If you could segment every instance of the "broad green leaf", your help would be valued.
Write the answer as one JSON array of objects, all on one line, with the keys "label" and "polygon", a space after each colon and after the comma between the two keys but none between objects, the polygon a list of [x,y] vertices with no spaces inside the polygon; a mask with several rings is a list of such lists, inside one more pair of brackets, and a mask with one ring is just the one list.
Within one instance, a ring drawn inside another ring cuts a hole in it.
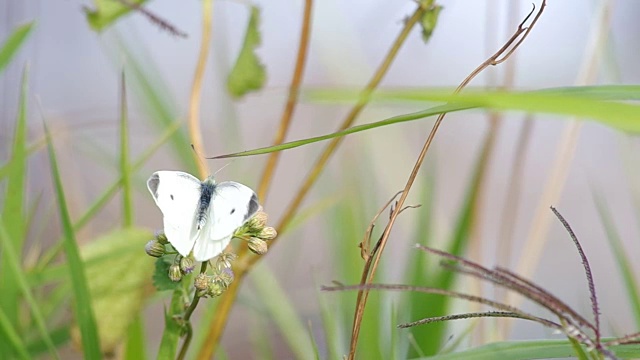
[{"label": "broad green leaf", "polygon": [[[40,335],[45,342],[50,353],[54,358],[59,359],[57,351],[48,332],[42,312],[38,305],[26,279],[23,269],[20,266],[20,258],[14,246],[14,242],[10,237],[3,224],[0,222],[0,245],[5,256],[3,261],[8,263],[8,267],[15,276],[15,281],[19,289],[22,293],[30,309],[35,323]],[[3,335],[10,337],[10,331]],[[3,310],[6,316],[6,310]],[[12,327],[13,325],[9,323]]]},{"label": "broad green leaf", "polygon": [[[154,266],[152,259],[148,257],[144,251],[144,245],[153,235],[149,230],[131,227],[113,231],[93,241],[82,248],[82,256],[84,260],[92,302],[92,306],[96,314],[102,314],[96,318],[100,340],[101,349],[103,353],[112,353],[124,338],[127,331],[143,307],[145,299],[149,297],[153,291],[150,281]],[[74,328],[71,334],[76,335],[78,329]]]},{"label": "broad green leaf", "polygon": [[157,291],[161,291],[170,290],[174,290],[180,287],[181,282],[175,282],[170,279],[168,275],[170,267],[172,263],[169,257],[176,257],[172,255],[170,256],[166,256],[156,259],[155,264],[155,269],[152,276],[153,280],[153,284]]},{"label": "broad green leaf", "polygon": [[[113,0],[94,0],[95,8],[91,9],[85,7],[85,13],[89,24],[95,31],[100,32],[113,24],[116,20],[132,11],[132,7],[126,5],[122,2]],[[148,0],[126,0],[134,5],[143,5]]]},{"label": "broad green leaf", "polygon": [[92,307],[91,296],[83,261],[82,261],[75,237],[75,233],[68,210],[58,167],[55,153],[49,131],[44,123],[45,134],[47,138],[47,145],[55,195],[64,236],[63,243],[67,261],[69,265],[69,273],[73,289],[73,304],[75,319],[79,326],[81,336],[83,353],[86,359],[101,359],[102,355],[100,351],[100,346],[97,326],[94,313]]},{"label": "broad green leaf", "polygon": [[234,97],[238,98],[243,96],[249,92],[258,90],[262,88],[266,79],[266,73],[264,65],[261,63],[255,51],[261,42],[261,37],[259,29],[260,13],[260,9],[255,6],[251,6],[251,13],[246,32],[244,42],[241,49],[235,64],[227,80],[227,88],[229,93]]},{"label": "broad green leaf", "polygon": [[35,22],[31,22],[24,25],[17,27],[9,36],[4,42],[0,48],[0,73],[2,72],[9,62],[10,62],[29,36],[34,26]]},{"label": "broad green leaf", "polygon": [[[532,341],[509,341],[492,343],[463,351],[442,355],[437,355],[430,357],[415,358],[415,359],[428,360],[494,360],[498,358],[502,360],[548,359],[553,358],[568,358],[575,355],[574,351],[568,340],[534,340]],[[630,359],[640,357],[640,345],[635,344],[633,345],[626,345],[612,346],[610,349],[615,352],[616,356],[623,359]]]},{"label": "broad green leaf", "polygon": [[[495,111],[508,111],[508,110],[571,116],[593,120],[620,130],[636,133],[640,131],[640,106],[627,103],[614,102],[609,100],[640,100],[640,86],[606,86],[601,89],[594,87],[582,87],[548,89],[531,92],[477,91],[469,91],[452,96],[449,90],[379,91],[374,100],[396,101],[450,102],[444,105],[436,106],[422,111],[395,116],[384,120],[352,127],[345,130],[325,135],[252,150],[216,156],[211,159],[258,155],[285,150],[313,143],[394,124],[421,119],[435,115],[477,108]],[[306,93],[319,101],[353,99],[359,99],[351,92],[337,92],[339,96],[316,91]]]},{"label": "broad green leaf", "polygon": [[[22,248],[25,240],[27,215],[25,210],[27,165],[28,158],[26,140],[27,135],[26,120],[28,85],[28,70],[26,66],[23,72],[18,110],[12,142],[11,156],[7,165],[7,184],[0,215],[0,223],[4,224],[8,237],[16,251],[16,259],[22,259]],[[9,264],[8,252],[2,250],[0,266],[0,288],[2,288],[2,296],[0,296],[0,306],[4,311],[8,321],[14,328],[19,329],[19,289],[16,279],[17,275]],[[0,347],[5,348],[4,337],[0,335]]]},{"label": "broad green leaf", "polygon": [[293,354],[299,359],[309,358],[314,353],[313,346],[309,338],[306,328],[299,315],[295,312],[295,307],[265,263],[261,262],[249,275],[252,281],[252,285],[256,289],[258,297],[279,329]]}]

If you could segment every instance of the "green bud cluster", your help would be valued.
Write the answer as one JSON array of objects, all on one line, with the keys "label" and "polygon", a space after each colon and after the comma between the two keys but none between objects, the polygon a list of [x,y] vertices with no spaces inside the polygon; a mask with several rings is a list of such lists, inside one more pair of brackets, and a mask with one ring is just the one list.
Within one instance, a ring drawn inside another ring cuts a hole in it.
[{"label": "green bud cluster", "polygon": [[260,209],[256,214],[234,233],[234,237],[242,239],[248,242],[248,248],[254,253],[258,255],[264,255],[268,250],[268,241],[273,240],[277,235],[275,228],[267,226],[268,215]]}]

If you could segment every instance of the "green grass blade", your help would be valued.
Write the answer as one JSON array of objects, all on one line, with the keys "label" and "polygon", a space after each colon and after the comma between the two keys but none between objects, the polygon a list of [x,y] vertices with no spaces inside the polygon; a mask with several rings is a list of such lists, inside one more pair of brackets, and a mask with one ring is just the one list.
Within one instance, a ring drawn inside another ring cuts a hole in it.
[{"label": "green grass blade", "polygon": [[20,359],[30,359],[31,357],[28,352],[20,336],[7,316],[4,311],[0,307],[0,327],[7,343],[14,349]]},{"label": "green grass blade", "polygon": [[627,252],[625,250],[621,239],[614,225],[613,220],[607,207],[603,196],[592,191],[598,213],[607,235],[607,239],[614,255],[624,282],[628,299],[636,324],[636,328],[640,328],[640,290],[637,279],[634,274],[633,267]]},{"label": "green grass blade", "polygon": [[[534,340],[532,341],[517,341],[497,342],[450,354],[418,358],[424,360],[494,360],[498,358],[502,360],[548,359],[553,358],[568,358],[575,355],[574,350],[568,340]],[[623,346],[613,346],[609,348],[615,352],[616,356],[622,359],[640,358],[640,345],[625,345]]]},{"label": "green grass blade", "polygon": [[[30,289],[24,272],[21,268],[19,262],[20,257],[16,250],[12,240],[10,236],[2,223],[0,223],[0,245],[2,245],[3,254],[6,254],[4,260],[13,273],[17,284],[31,310],[32,315],[40,334],[46,343],[49,351],[52,356],[57,359],[59,358],[57,351],[48,333],[42,312],[39,307]],[[6,310],[4,310],[6,316]]]},{"label": "green grass blade", "polygon": [[[127,60],[125,64],[130,84],[134,90],[134,94],[141,102],[153,123],[158,129],[165,130],[171,127],[179,118],[176,110],[178,107],[170,96],[170,91],[163,81],[159,71],[154,68],[151,56],[146,56],[143,61],[140,56],[135,56],[131,50],[122,39],[118,39],[118,45],[120,52],[125,54]],[[175,131],[170,138],[170,143],[173,148],[174,152],[182,164],[186,167],[185,171],[195,172],[196,168],[195,158],[190,145],[190,141],[184,132],[180,131]],[[120,61],[120,55],[117,60]]]},{"label": "green grass blade", "polygon": [[572,88],[549,89],[533,92],[473,91],[452,95],[449,90],[431,91],[395,92],[383,91],[374,98],[387,100],[445,102],[450,103],[421,111],[392,117],[381,121],[355,126],[345,130],[325,135],[252,150],[217,156],[212,159],[257,155],[286,150],[313,143],[402,122],[417,120],[447,112],[452,112],[477,108],[496,111],[523,111],[533,113],[543,113],[588,118],[620,130],[636,133],[640,131],[640,106],[624,103],[607,101],[613,99],[623,100],[640,99],[640,87],[636,86],[617,87],[609,86],[598,92],[593,86],[581,92],[579,87]]},{"label": "green grass blade", "polygon": [[120,104],[120,140],[121,144],[120,151],[120,172],[122,181],[123,203],[123,224],[125,227],[129,227],[133,225],[133,219],[131,179],[129,157],[129,143],[128,124],[126,87],[125,76],[124,72],[121,73],[121,87],[120,91],[121,95]]},{"label": "green grass blade", "polygon": [[452,105],[447,104],[435,107],[422,111],[396,116],[380,121],[351,127],[345,130],[321,136],[314,137],[306,139],[289,142],[278,145],[260,148],[252,150],[212,157],[212,159],[258,155],[285,150],[313,143],[364,131],[380,127],[408,121],[417,120],[447,112],[452,112],[470,109],[472,106]]},{"label": "green grass blade", "polygon": [[73,289],[74,307],[75,318],[79,326],[82,340],[82,346],[85,359],[98,359],[102,358],[96,322],[91,303],[91,296],[88,285],[84,265],[81,259],[72,224],[68,211],[61,179],[53,146],[48,129],[44,123],[45,133],[47,137],[47,144],[54,189],[59,210],[59,214],[64,235],[63,242],[67,261],[69,265],[69,271]]},{"label": "green grass blade", "polygon": [[263,261],[255,270],[250,273],[251,282],[258,295],[261,302],[266,308],[268,312],[283,336],[293,354],[299,359],[309,358],[314,351],[305,326],[296,312],[295,307],[279,284],[277,280]]},{"label": "green grass blade", "polygon": [[[6,194],[4,198],[4,204],[0,214],[0,222],[5,226],[8,236],[16,253],[17,259],[22,259],[22,250],[26,233],[26,215],[25,211],[27,163],[28,158],[26,141],[27,133],[26,125],[28,69],[25,65],[23,72],[18,109],[13,138],[11,157],[7,165],[7,177]],[[13,327],[19,330],[19,289],[16,279],[17,275],[9,265],[8,253],[3,251],[1,256],[0,271],[0,288],[2,288],[2,296],[0,296],[0,306],[4,311]],[[2,335],[0,336],[0,348],[6,348]]]},{"label": "green grass blade", "polygon": [[17,27],[9,36],[4,42],[0,48],[0,73],[1,73],[24,43],[30,34],[35,24],[33,21],[24,25]]},{"label": "green grass blade", "polygon": [[145,334],[144,323],[142,316],[138,314],[133,322],[130,327],[128,333],[124,353],[124,360],[130,360],[147,359]]}]

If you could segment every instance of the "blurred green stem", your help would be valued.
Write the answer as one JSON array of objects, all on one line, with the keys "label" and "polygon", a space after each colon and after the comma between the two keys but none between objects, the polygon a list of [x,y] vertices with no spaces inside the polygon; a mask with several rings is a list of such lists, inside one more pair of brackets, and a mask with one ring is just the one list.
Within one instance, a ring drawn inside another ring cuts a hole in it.
[{"label": "blurred green stem", "polygon": [[[190,322],[190,318],[193,313],[199,302],[200,298],[196,292],[192,301],[192,302],[185,312],[183,319],[185,323],[186,329],[186,334],[185,339],[182,345],[179,353],[177,359],[180,360],[184,359],[188,350],[192,337],[193,333],[192,326]],[[208,261],[204,261],[206,262],[202,262],[200,272],[202,274],[206,272]]]}]

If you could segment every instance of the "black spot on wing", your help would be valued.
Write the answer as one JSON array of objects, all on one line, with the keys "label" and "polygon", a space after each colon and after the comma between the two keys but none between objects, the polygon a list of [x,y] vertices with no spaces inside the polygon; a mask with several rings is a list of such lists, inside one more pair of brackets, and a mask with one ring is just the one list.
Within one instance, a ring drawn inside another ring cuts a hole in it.
[{"label": "black spot on wing", "polygon": [[160,179],[159,180],[159,175],[155,172],[149,179],[147,183],[148,187],[152,194],[154,198],[158,197],[157,189],[158,190]]},{"label": "black spot on wing", "polygon": [[170,196],[171,200],[174,200],[174,197],[171,193]]},{"label": "black spot on wing", "polygon": [[230,214],[234,214],[235,212],[235,208],[233,208],[230,213]]},{"label": "black spot on wing", "polygon": [[257,211],[259,207],[258,199],[255,193],[254,193],[251,198],[247,206],[247,212],[244,219],[245,221],[253,216]]}]

